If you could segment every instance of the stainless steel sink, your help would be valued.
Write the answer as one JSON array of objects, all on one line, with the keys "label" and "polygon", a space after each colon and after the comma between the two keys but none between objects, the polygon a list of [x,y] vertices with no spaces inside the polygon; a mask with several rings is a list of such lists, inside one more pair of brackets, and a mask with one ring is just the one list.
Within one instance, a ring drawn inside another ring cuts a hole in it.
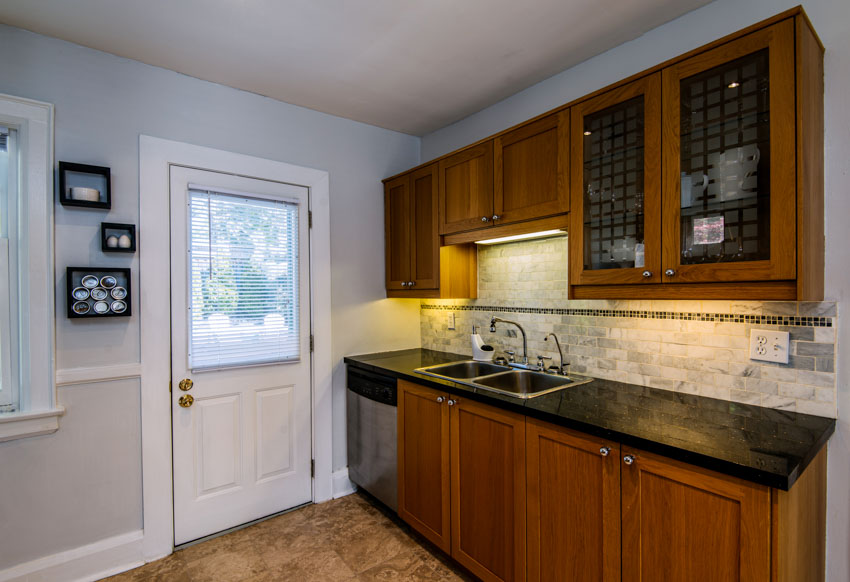
[{"label": "stainless steel sink", "polygon": [[563,376],[519,369],[482,362],[468,361],[461,361],[448,364],[443,364],[416,369],[416,373],[454,381],[458,383],[519,398],[531,398],[569,387],[591,382],[592,378],[572,375]]},{"label": "stainless steel sink", "polygon": [[483,387],[492,389],[501,392],[523,397],[544,394],[576,383],[568,377],[546,374],[525,370],[517,370],[475,379],[475,383]]},{"label": "stainless steel sink", "polygon": [[511,367],[493,364],[485,362],[472,361],[470,360],[437,365],[418,369],[416,371],[423,374],[454,379],[469,379],[484,376],[501,372],[511,371]]}]

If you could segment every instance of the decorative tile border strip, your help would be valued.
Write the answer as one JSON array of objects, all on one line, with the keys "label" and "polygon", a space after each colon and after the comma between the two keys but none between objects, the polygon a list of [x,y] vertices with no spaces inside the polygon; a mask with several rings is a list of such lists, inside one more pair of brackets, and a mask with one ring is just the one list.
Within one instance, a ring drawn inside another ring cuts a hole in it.
[{"label": "decorative tile border strip", "polygon": [[803,327],[833,327],[833,318],[817,316],[796,316],[745,314],[699,313],[685,312],[591,309],[547,308],[473,305],[444,305],[422,304],[421,310],[502,312],[580,316],[678,320],[733,323]]}]

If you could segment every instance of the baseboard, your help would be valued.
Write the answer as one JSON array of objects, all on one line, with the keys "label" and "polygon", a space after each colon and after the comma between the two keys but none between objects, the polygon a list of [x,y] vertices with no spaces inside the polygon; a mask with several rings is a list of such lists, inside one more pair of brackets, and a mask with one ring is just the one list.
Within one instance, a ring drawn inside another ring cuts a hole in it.
[{"label": "baseboard", "polygon": [[105,539],[91,544],[40,558],[0,571],[0,582],[90,582],[140,566],[145,563],[143,552],[143,531],[139,530]]},{"label": "baseboard", "polygon": [[354,493],[357,488],[355,484],[348,479],[348,468],[342,469],[332,473],[333,487],[333,498],[336,499]]}]

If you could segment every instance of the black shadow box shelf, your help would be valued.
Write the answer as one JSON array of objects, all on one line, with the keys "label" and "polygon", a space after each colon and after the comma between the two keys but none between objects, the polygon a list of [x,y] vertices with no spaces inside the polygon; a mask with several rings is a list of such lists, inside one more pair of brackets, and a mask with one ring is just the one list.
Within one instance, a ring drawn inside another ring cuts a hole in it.
[{"label": "black shadow box shelf", "polygon": [[130,253],[135,253],[136,249],[136,230],[135,225],[131,224],[110,223],[104,222],[101,225],[101,240],[103,252]]},{"label": "black shadow box shelf", "polygon": [[[59,197],[61,205],[98,209],[111,209],[111,179],[110,168],[59,161]],[[87,199],[81,197],[86,194],[93,195],[95,190],[97,198]],[[79,189],[75,194],[71,189]]]},{"label": "black shadow box shelf", "polygon": [[66,277],[67,285],[67,317],[72,318],[97,318],[127,316],[131,316],[131,269],[123,268],[67,267]]}]

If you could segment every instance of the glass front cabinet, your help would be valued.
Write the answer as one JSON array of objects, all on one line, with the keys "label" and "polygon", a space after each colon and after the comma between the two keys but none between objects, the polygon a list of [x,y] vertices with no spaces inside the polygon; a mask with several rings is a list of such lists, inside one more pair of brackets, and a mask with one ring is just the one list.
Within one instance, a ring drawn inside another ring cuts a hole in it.
[{"label": "glass front cabinet", "polygon": [[572,146],[571,154],[572,198],[570,253],[570,276],[572,284],[624,284],[661,281],[661,75],[656,73],[575,105],[571,110]]},{"label": "glass front cabinet", "polygon": [[[818,210],[822,214],[822,155],[817,152],[819,126],[822,141],[822,103],[816,103],[822,80],[822,63],[815,37],[799,18],[789,18],[687,57],[639,79],[573,105],[571,112],[571,179],[570,280],[572,298],[720,298],[805,299],[818,296],[818,288],[802,290],[797,281],[801,248],[806,243],[801,228],[817,233],[818,223],[805,224],[806,212],[816,222]],[[804,203],[808,187],[821,205]],[[813,246],[813,270],[822,258]],[[806,71],[807,51],[811,67]]]}]

